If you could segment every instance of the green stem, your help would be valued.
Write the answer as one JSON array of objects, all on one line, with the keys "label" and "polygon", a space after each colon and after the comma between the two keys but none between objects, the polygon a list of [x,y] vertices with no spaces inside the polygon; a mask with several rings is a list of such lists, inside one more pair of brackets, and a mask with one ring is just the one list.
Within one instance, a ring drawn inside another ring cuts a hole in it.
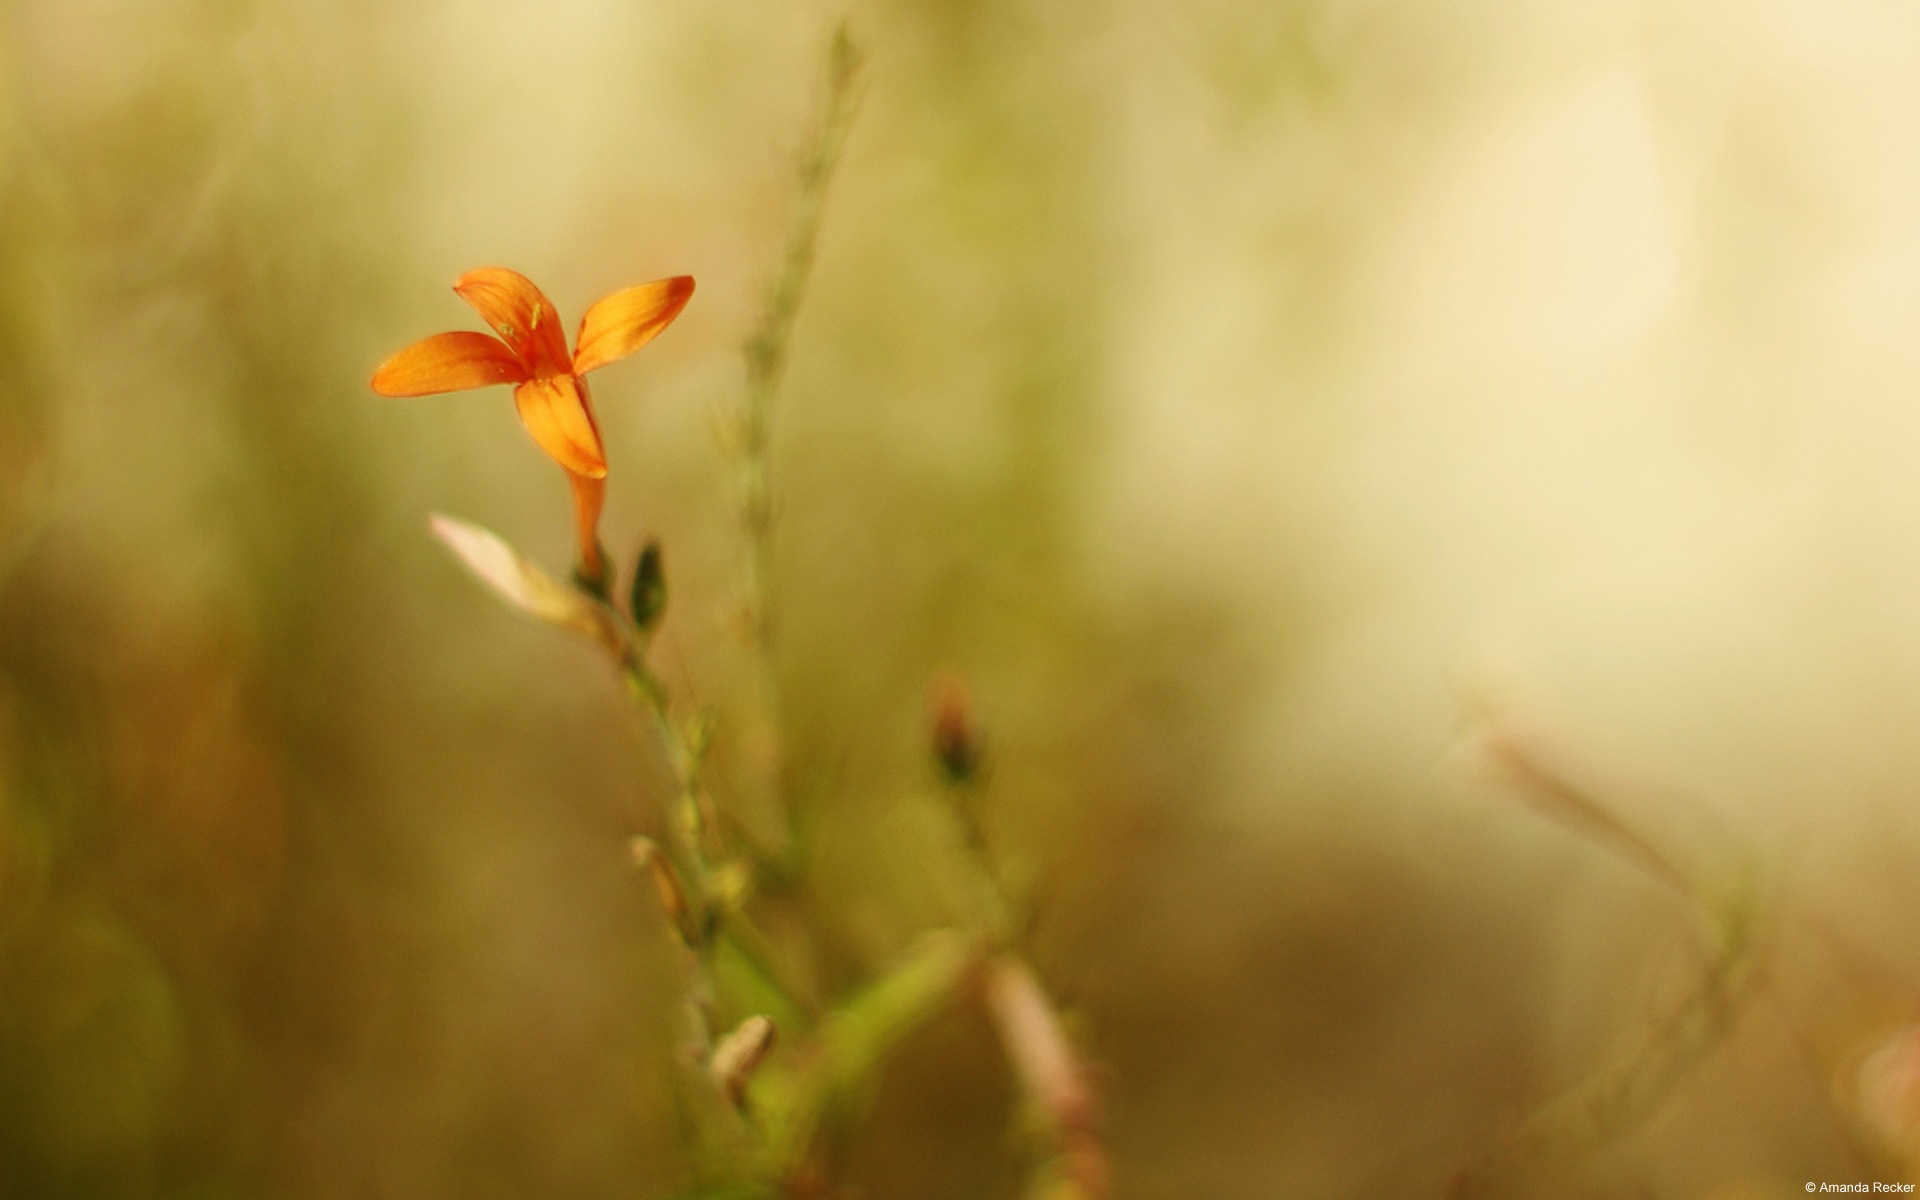
[{"label": "green stem", "polygon": [[690,741],[671,715],[668,692],[663,681],[647,667],[636,648],[621,665],[629,693],[649,713],[675,779],[677,795],[671,816],[675,834],[673,856],[689,892],[688,902],[693,911],[693,941],[689,946],[699,968],[699,986],[709,994],[705,1008],[710,1015],[717,942],[724,938],[735,959],[754,976],[758,986],[779,999],[790,1015],[806,1011],[765,951],[766,940],[742,913],[716,902],[713,883],[714,871],[708,849],[719,828],[712,799],[699,780],[703,750]]},{"label": "green stem", "polygon": [[792,797],[787,758],[785,721],[776,661],[776,625],[773,593],[775,520],[771,472],[771,443],[775,400],[786,368],[793,329],[811,274],[828,189],[857,107],[854,90],[863,58],[844,25],[836,33],[830,51],[823,111],[800,167],[798,193],[780,269],[768,291],[759,321],[745,345],[746,390],[739,451],[739,514],[747,539],[744,598],[759,680],[760,697],[770,741],[769,788],[778,801],[787,824],[789,857],[801,854],[802,820]]}]

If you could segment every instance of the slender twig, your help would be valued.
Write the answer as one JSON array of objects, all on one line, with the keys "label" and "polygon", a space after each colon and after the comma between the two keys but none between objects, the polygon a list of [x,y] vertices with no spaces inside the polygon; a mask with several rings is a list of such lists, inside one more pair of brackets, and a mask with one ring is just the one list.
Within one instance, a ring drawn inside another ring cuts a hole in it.
[{"label": "slender twig", "polygon": [[1696,901],[1700,899],[1696,880],[1680,863],[1596,798],[1594,789],[1575,779],[1572,771],[1512,722],[1496,718],[1488,720],[1481,736],[1481,745],[1488,758],[1517,790],[1521,798],[1535,810],[1603,848],[1655,880]]}]

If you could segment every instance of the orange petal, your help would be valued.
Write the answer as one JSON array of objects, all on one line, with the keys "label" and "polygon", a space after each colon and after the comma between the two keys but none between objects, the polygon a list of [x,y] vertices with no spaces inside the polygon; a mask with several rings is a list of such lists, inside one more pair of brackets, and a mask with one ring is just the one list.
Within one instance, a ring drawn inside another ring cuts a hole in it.
[{"label": "orange petal", "polygon": [[575,474],[597,479],[606,476],[606,467],[602,442],[589,406],[585,385],[573,375],[558,375],[524,382],[515,389],[516,408],[524,424],[538,445],[561,466]]},{"label": "orange petal", "polygon": [[524,381],[529,375],[511,349],[496,338],[477,332],[449,332],[429,337],[398,352],[381,364],[372,375],[371,386],[375,392],[388,397],[419,396]]},{"label": "orange petal", "polygon": [[646,283],[614,293],[595,303],[584,315],[576,342],[573,371],[581,375],[634,353],[661,332],[681,312],[694,291],[694,279],[690,276],[679,276]]},{"label": "orange petal", "polygon": [[556,309],[539,288],[521,274],[505,268],[487,267],[468,272],[455,283],[455,292],[472,305],[518,355],[528,375],[535,378],[568,372],[570,362]]}]

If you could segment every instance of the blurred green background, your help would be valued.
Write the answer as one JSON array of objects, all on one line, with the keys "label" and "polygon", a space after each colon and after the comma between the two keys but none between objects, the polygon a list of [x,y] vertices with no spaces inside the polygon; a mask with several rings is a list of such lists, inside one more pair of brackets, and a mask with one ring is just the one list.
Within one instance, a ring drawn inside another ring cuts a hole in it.
[{"label": "blurred green background", "polygon": [[[740,403],[740,348],[777,262],[829,33],[845,12],[869,56],[860,114],[833,195],[776,425],[782,681],[798,766],[823,814],[821,989],[848,987],[948,915],[924,865],[925,688],[944,669],[970,680],[993,758],[992,827],[1039,884],[1035,955],[1095,1064],[1122,1198],[1434,1196],[1502,1127],[1628,1048],[1697,971],[1684,904],[1458,766],[1463,691],[1488,690],[1623,784],[1608,801],[1707,859],[1756,863],[1768,898],[1832,936],[1783,944],[1770,990],[1642,1129],[1511,1185],[1534,1196],[1770,1198],[1881,1175],[1847,1129],[1846,1057],[1912,1005],[1920,738],[1920,338],[1920,10],[1894,0],[1621,3],[1363,0],[666,4],[239,0],[11,0],[0,15],[0,1194],[9,1197],[596,1197],[664,1194],[678,1173],[664,1077],[679,985],[657,907],[624,842],[656,828],[669,781],[651,740],[592,649],[502,612],[425,535],[431,510],[482,522],[557,570],[570,552],[565,482],[520,433],[505,391],[383,402],[365,387],[373,364],[418,336],[480,324],[447,289],[470,266],[510,264],[543,285],[568,321],[615,287],[690,272],[700,291],[665,337],[594,381],[611,464],[606,541],[622,558],[662,537],[675,596],[658,661],[674,687],[721,712],[720,779],[749,775],[753,674],[734,617],[741,549],[714,425]],[[850,1153],[850,1182],[873,1197],[1011,1197],[1011,1086],[983,1018],[958,1009],[905,1047]]]}]

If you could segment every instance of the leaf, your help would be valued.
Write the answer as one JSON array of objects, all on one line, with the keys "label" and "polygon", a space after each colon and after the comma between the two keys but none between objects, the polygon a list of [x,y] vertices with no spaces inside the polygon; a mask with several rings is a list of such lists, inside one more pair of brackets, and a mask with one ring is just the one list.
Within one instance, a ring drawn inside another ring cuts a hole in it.
[{"label": "leaf", "polygon": [[631,653],[628,638],[607,608],[579,590],[555,581],[488,529],[440,514],[432,515],[430,529],[447,546],[469,571],[508,605],[542,622],[579,632],[598,642],[617,659],[623,660]]}]

